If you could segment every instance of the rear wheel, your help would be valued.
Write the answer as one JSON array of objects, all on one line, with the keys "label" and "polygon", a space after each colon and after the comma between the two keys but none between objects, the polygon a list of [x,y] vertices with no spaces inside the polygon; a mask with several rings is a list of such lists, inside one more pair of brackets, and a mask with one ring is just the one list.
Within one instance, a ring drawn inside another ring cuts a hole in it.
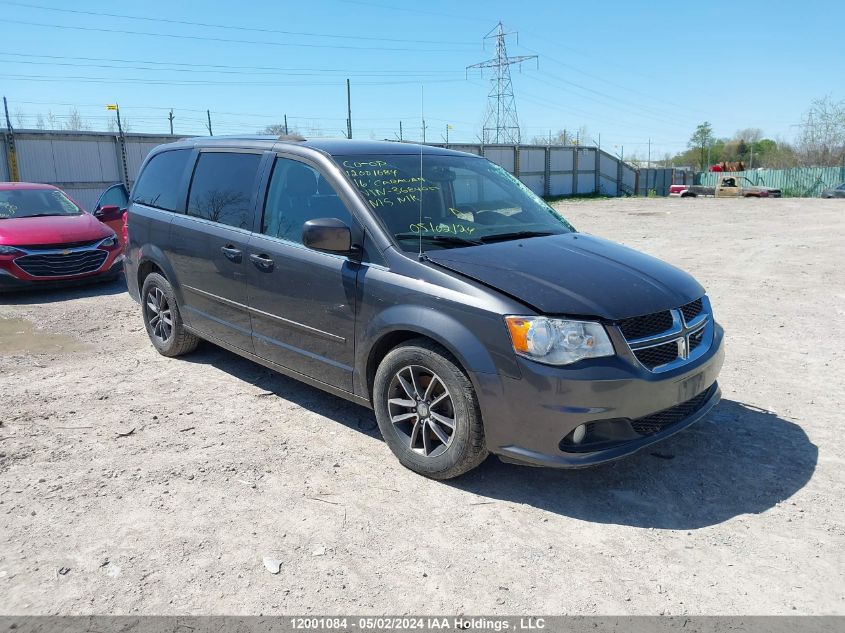
[{"label": "rear wheel", "polygon": [[424,338],[400,346],[388,353],[379,366],[374,382],[374,405],[377,421],[385,441],[402,464],[415,472],[436,479],[446,479],[458,476],[480,464],[487,457],[480,411],[472,383],[450,354]]},{"label": "rear wheel", "polygon": [[196,349],[200,339],[192,333],[188,332],[183,323],[172,287],[165,277],[157,273],[150,273],[144,280],[141,295],[142,313],[145,326],[150,339],[156,349],[164,356],[173,357],[188,353]]}]

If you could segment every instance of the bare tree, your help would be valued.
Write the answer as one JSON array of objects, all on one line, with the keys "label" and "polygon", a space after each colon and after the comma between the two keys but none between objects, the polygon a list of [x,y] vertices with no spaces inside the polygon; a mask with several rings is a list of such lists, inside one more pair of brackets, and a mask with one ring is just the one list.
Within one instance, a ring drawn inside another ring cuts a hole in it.
[{"label": "bare tree", "polygon": [[292,135],[298,135],[299,133],[297,126],[288,126],[287,132],[283,123],[279,123],[266,126],[266,127],[259,131],[260,134],[264,134],[283,135],[287,134]]},{"label": "bare tree", "polygon": [[37,113],[35,125],[36,129],[43,130],[45,129],[45,124],[44,119],[41,113]]},{"label": "bare tree", "polygon": [[90,126],[81,116],[79,112],[76,108],[71,108],[63,128],[70,131],[76,131],[89,130]]},{"label": "bare tree", "polygon": [[734,136],[735,139],[744,141],[747,143],[755,143],[761,140],[764,136],[762,129],[758,128],[746,128],[744,129],[737,130]]},{"label": "bare tree", "polygon": [[26,116],[22,109],[18,107],[15,112],[15,117],[18,128],[27,128],[26,121]]},{"label": "bare tree", "polygon": [[47,117],[47,123],[48,129],[53,130],[61,129],[56,116],[52,111],[48,110]]},{"label": "bare tree", "polygon": [[805,117],[797,145],[798,152],[802,162],[806,165],[819,166],[834,166],[845,164],[845,100],[836,102],[828,95],[813,102]]}]

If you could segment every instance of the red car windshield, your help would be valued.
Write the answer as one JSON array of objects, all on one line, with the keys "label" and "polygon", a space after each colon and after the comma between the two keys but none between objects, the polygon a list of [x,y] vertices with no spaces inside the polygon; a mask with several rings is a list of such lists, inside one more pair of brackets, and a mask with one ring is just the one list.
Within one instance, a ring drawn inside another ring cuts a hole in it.
[{"label": "red car windshield", "polygon": [[57,216],[78,215],[82,213],[81,209],[61,191],[53,189],[14,189],[10,190],[0,190],[0,219],[47,216]]}]

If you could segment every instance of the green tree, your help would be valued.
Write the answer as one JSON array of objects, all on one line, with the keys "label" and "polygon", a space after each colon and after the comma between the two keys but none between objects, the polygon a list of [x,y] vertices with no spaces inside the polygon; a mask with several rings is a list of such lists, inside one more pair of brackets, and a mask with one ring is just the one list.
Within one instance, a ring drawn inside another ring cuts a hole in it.
[{"label": "green tree", "polygon": [[714,139],[712,128],[709,122],[706,121],[701,124],[699,124],[690,139],[688,145],[692,149],[697,150],[699,162],[699,166],[702,172],[707,168],[708,158],[708,149],[713,145]]}]

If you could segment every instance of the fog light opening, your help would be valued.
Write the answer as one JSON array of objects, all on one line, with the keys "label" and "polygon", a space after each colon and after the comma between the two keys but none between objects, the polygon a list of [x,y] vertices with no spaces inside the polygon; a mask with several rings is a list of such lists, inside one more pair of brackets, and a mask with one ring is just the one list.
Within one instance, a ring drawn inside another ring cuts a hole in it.
[{"label": "fog light opening", "polygon": [[572,443],[576,445],[580,444],[584,440],[586,436],[586,425],[581,423],[572,433]]}]

